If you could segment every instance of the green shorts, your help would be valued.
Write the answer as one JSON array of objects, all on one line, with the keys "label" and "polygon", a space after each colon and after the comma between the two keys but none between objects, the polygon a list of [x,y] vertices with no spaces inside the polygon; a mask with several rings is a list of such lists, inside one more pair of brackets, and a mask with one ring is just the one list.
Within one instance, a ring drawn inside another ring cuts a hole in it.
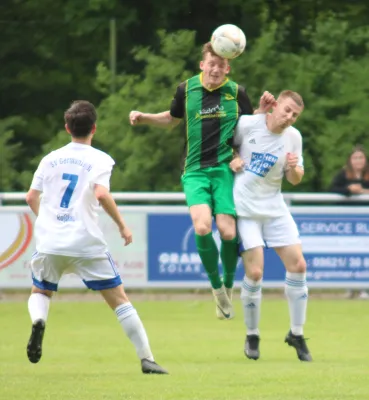
[{"label": "green shorts", "polygon": [[188,172],[183,174],[181,180],[188,207],[195,205],[206,204],[211,208],[213,215],[222,214],[227,214],[236,216],[235,207],[233,197],[233,189],[234,175],[227,162],[222,164],[212,167],[205,168],[195,171]]}]

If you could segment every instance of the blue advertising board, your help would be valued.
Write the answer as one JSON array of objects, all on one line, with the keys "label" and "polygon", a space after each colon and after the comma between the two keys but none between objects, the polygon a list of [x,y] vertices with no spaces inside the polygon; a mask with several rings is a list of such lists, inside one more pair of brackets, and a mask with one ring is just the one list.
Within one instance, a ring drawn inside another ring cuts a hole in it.
[{"label": "blue advertising board", "polygon": [[307,262],[307,277],[310,282],[318,282],[343,283],[349,282],[353,284],[367,286],[369,285],[369,216],[366,214],[343,214],[326,214],[322,215],[304,214],[293,214],[296,223],[299,229],[303,247],[304,255]]},{"label": "blue advertising board", "polygon": [[[309,213],[293,211],[292,214],[299,229],[305,258],[307,262],[307,278],[311,286],[332,287],[369,287],[369,214],[342,214],[329,212],[329,208],[323,207],[309,207]],[[207,282],[207,278],[196,248],[194,231],[188,213],[164,213],[148,213],[148,282],[188,283],[188,286]],[[264,249],[265,259],[264,286],[280,287],[284,284],[285,271],[283,265],[273,249]],[[236,281],[241,281],[244,274],[240,258],[236,274]],[[220,236],[214,225],[213,232],[216,243],[220,248]]]}]

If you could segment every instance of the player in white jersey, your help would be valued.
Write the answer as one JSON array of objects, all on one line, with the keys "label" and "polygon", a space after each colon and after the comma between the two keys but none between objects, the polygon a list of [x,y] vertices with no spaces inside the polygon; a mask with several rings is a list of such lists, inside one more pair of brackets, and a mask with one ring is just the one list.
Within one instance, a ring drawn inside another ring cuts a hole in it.
[{"label": "player in white jersey", "polygon": [[32,322],[32,330],[27,349],[28,358],[33,363],[39,362],[42,354],[42,343],[52,295],[57,290],[59,280],[63,274],[73,272],[79,275],[89,289],[100,291],[107,304],[114,310],[121,326],[135,347],[137,354],[141,361],[141,369],[143,373],[167,374],[167,371],[155,363],[144,327],[135,309],[130,302],[124,290],[121,278],[108,251],[107,244],[98,225],[98,213],[99,203],[116,224],[126,246],[132,242],[132,234],[123,219],[110,192],[110,178],[114,161],[109,155],[92,147],[91,142],[96,130],[96,112],[94,106],[86,101],[76,101],[65,113],[65,128],[71,136],[71,143],[45,156],[41,161],[32,181],[26,200],[37,218],[35,224],[36,251],[31,260],[33,284],[28,306]]},{"label": "player in white jersey", "polygon": [[[302,140],[300,132],[292,126],[305,107],[301,96],[295,92],[285,91],[279,95],[271,113],[248,116],[241,116],[235,131],[234,143],[239,147],[240,160],[233,161],[232,170],[242,166],[242,171],[236,174],[234,186],[234,197],[237,215],[237,225],[241,243],[240,248],[245,270],[245,276],[242,286],[241,295],[247,332],[245,343],[245,356],[255,360],[259,358],[259,326],[261,299],[261,288],[264,264],[263,255],[263,246],[274,248],[284,264],[286,271],[285,292],[289,305],[291,328],[284,341],[296,349],[298,357],[301,361],[312,361],[303,333],[307,307],[308,291],[306,280],[306,263],[302,253],[301,243],[297,227],[283,199],[281,189],[283,176],[291,183],[295,185],[301,182],[304,173],[302,151]],[[241,159],[241,165],[236,166]]]}]

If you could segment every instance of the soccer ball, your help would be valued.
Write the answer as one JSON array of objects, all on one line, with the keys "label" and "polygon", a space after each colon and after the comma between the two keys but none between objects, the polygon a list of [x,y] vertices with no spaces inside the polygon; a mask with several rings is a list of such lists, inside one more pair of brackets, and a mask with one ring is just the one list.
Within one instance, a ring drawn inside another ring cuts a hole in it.
[{"label": "soccer ball", "polygon": [[220,57],[228,59],[232,59],[238,57],[245,50],[246,44],[246,37],[243,31],[238,27],[234,25],[230,24],[224,24],[226,25],[219,26],[213,33],[211,37],[211,44],[214,51]]}]

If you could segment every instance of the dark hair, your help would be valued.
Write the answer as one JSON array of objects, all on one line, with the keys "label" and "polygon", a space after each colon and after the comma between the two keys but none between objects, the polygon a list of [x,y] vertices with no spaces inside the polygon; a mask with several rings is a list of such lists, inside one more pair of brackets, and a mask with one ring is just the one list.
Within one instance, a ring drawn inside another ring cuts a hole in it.
[{"label": "dark hair", "polygon": [[368,181],[369,181],[369,167],[368,158],[365,151],[364,147],[360,145],[356,145],[348,156],[345,167],[344,167],[346,174],[347,179],[355,179],[355,176],[354,171],[352,165],[351,158],[354,153],[358,152],[362,153],[365,157],[366,158],[366,162],[364,168],[362,172],[362,179]]},{"label": "dark hair", "polygon": [[82,138],[88,136],[91,132],[95,123],[96,123],[97,115],[95,108],[93,104],[87,101],[79,100],[72,103],[69,109],[65,111],[64,116],[65,122],[73,137]]}]

